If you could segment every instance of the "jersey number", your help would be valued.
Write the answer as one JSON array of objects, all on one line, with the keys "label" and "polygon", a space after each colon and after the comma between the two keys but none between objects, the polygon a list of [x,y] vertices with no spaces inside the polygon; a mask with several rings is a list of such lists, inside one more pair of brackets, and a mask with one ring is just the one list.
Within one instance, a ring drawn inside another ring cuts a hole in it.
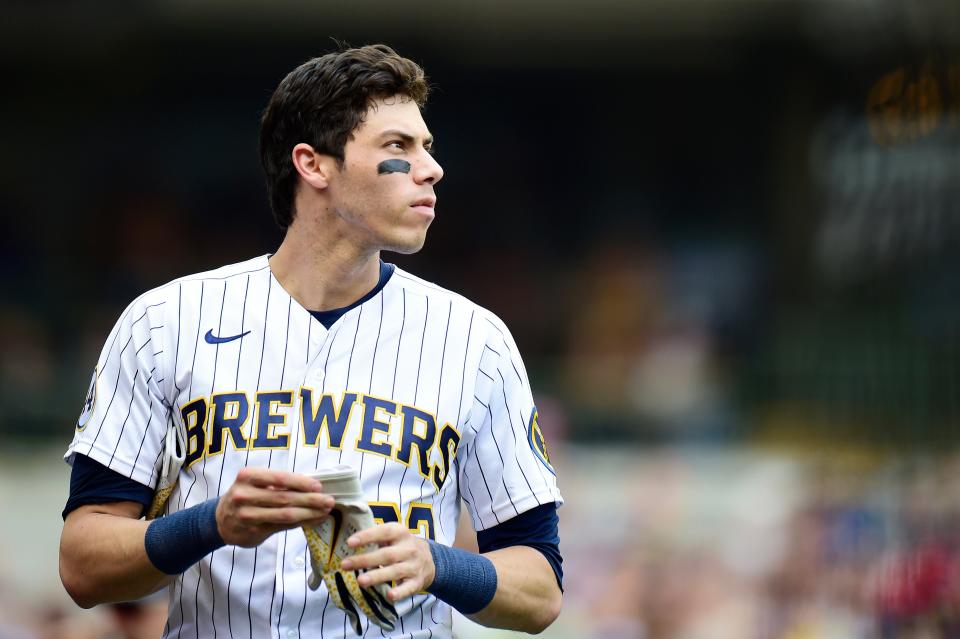
[{"label": "jersey number", "polygon": [[[411,502],[408,508],[405,523],[411,533],[421,535],[431,540],[435,540],[433,512],[432,514],[432,505],[419,502]],[[394,502],[369,502],[373,517],[377,523],[383,523],[400,522],[400,506]]]}]

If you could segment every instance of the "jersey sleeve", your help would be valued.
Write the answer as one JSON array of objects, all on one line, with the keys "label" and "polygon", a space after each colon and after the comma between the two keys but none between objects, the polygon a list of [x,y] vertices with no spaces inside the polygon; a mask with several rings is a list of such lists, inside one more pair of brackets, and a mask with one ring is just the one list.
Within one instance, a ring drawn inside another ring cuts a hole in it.
[{"label": "jersey sleeve", "polygon": [[72,465],[75,454],[85,455],[119,474],[152,488],[156,481],[156,467],[170,415],[170,403],[165,399],[161,386],[165,376],[163,350],[164,302],[140,298],[125,310],[107,338],[94,372],[76,427],[73,440],[63,458]]},{"label": "jersey sleeve", "polygon": [[487,319],[490,330],[480,359],[469,426],[474,432],[460,458],[458,475],[463,495],[477,532],[495,526],[537,506],[550,503],[559,505],[563,503],[539,424],[539,418],[526,372],[515,343],[505,326],[494,319]]}]

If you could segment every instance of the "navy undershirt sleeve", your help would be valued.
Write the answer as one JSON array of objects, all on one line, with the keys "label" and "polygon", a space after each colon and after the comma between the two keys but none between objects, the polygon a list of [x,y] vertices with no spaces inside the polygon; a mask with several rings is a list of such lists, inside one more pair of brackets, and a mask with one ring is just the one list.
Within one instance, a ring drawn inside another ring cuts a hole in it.
[{"label": "navy undershirt sleeve", "polygon": [[152,499],[154,490],[113,470],[82,454],[74,454],[70,484],[70,494],[62,515],[64,520],[70,512],[83,505],[128,501],[142,503],[146,509]]},{"label": "navy undershirt sleeve", "polygon": [[481,553],[487,552],[511,546],[522,545],[534,548],[543,554],[553,569],[558,585],[562,589],[562,557],[559,550],[558,519],[555,502],[535,507],[497,525],[477,533],[478,546]]}]

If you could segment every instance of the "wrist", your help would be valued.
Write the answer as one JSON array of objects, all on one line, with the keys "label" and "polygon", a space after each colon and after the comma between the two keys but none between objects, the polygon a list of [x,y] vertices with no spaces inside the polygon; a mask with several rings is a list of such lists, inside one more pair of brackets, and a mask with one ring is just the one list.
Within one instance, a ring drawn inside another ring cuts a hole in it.
[{"label": "wrist", "polygon": [[480,611],[492,601],[497,588],[497,575],[492,561],[482,555],[440,544],[434,541],[429,541],[434,567],[433,581],[425,590],[465,614],[472,614]]},{"label": "wrist", "polygon": [[180,574],[208,554],[226,544],[220,534],[216,515],[219,498],[214,498],[191,507],[152,521],[147,529],[144,540],[146,554],[153,565],[162,572],[169,575]]}]

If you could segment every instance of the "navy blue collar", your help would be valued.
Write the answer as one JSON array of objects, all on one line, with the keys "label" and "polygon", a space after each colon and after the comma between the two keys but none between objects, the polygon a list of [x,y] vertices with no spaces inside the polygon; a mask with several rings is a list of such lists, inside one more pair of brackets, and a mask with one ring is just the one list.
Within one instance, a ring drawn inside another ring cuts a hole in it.
[{"label": "navy blue collar", "polygon": [[376,296],[385,286],[390,279],[395,269],[395,265],[381,261],[380,266],[379,281],[375,287],[369,292],[351,305],[337,309],[322,311],[309,311],[314,318],[315,318],[329,330],[334,323],[346,313]]}]

